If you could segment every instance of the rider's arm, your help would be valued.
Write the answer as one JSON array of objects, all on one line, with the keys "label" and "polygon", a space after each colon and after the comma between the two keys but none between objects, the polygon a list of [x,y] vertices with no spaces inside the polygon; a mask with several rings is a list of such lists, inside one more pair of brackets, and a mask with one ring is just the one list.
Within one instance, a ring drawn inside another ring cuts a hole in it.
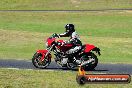
[{"label": "rider's arm", "polygon": [[78,46],[82,46],[82,42],[78,39],[77,38],[74,38],[70,39],[70,40],[65,42],[65,44],[71,44],[76,46],[80,45]]},{"label": "rider's arm", "polygon": [[59,37],[69,37],[69,35],[66,31],[65,33],[59,34]]}]

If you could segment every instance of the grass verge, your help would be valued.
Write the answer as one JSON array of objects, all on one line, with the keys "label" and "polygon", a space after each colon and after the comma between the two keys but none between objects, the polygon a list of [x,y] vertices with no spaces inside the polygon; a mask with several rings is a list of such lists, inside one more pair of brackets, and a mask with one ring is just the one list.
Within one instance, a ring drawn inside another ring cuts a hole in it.
[{"label": "grass verge", "polygon": [[113,9],[132,8],[131,1],[132,0],[124,0],[126,1],[122,0],[49,0],[51,1],[47,0],[18,0],[20,1],[16,0],[1,0],[0,6],[0,10],[87,10],[102,9]]},{"label": "grass verge", "polygon": [[0,29],[9,30],[16,30],[33,32],[50,33],[60,33],[64,32],[64,25],[68,23],[72,23],[75,24],[75,27],[77,31],[80,35],[88,36],[105,37],[117,37],[126,38],[132,37],[132,29],[131,31],[132,25],[131,26],[132,20],[132,14],[131,10],[130,12],[122,11],[124,12],[115,12],[111,11],[113,12],[89,12],[91,13],[85,12],[77,12],[79,13],[73,12],[74,13],[66,12],[62,13],[52,12],[42,13],[44,12],[0,12]]},{"label": "grass verge", "polygon": [[100,85],[96,84],[87,84],[82,86],[78,84],[77,85],[76,78],[77,72],[71,71],[54,71],[38,70],[21,70],[5,69],[0,69],[0,87],[3,88],[28,88],[26,87],[31,88],[70,88],[68,87],[75,88],[95,88],[96,85],[96,88],[114,88],[112,87],[117,88],[130,88],[132,87],[132,83],[128,84],[98,84]]}]

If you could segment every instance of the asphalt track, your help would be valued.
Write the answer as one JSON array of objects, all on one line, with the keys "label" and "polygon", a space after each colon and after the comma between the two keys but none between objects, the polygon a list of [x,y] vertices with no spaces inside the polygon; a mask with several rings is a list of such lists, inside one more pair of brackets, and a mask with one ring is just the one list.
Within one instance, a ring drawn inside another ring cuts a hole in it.
[{"label": "asphalt track", "polygon": [[[16,69],[28,69],[32,70],[30,69],[35,70],[56,70],[61,71],[59,70],[64,71],[69,69],[67,69],[63,68],[56,64],[54,61],[52,62],[51,63],[46,69],[40,69],[36,68],[33,66],[31,61],[23,60],[0,60],[0,68]],[[93,72],[106,73],[112,73],[127,74],[132,74],[132,64],[98,64],[98,66],[93,70],[89,72]],[[74,70],[72,71],[76,71],[78,70]]]}]

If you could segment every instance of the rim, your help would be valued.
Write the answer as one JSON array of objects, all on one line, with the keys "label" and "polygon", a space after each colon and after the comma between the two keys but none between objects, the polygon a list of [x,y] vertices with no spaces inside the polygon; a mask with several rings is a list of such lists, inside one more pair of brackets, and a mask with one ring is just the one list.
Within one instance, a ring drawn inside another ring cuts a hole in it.
[{"label": "rim", "polygon": [[39,57],[34,59],[34,61],[35,65],[39,68],[44,68],[48,66],[49,64],[47,59],[45,58],[43,62],[39,60],[41,57],[40,55]]},{"label": "rim", "polygon": [[86,59],[83,59],[82,63],[86,61],[92,60],[94,61],[92,61],[88,64],[93,65],[96,63],[96,58],[91,55],[86,57],[84,58]]},{"label": "rim", "polygon": [[76,68],[75,67],[73,63],[72,63],[67,63],[67,67],[70,69]]},{"label": "rim", "polygon": [[96,57],[90,56],[89,60],[93,60],[93,61],[89,63],[92,65],[94,65],[96,63],[95,58]]}]

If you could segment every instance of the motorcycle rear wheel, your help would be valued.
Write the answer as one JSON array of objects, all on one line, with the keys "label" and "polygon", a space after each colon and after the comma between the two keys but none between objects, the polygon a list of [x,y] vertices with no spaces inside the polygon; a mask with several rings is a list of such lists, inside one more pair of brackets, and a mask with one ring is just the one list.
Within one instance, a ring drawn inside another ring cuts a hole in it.
[{"label": "motorcycle rear wheel", "polygon": [[98,59],[96,55],[93,53],[89,53],[91,54],[86,54],[84,61],[87,61],[91,59],[93,59],[95,60],[89,63],[84,66],[83,65],[84,70],[94,70],[98,63]]},{"label": "motorcycle rear wheel", "polygon": [[71,70],[75,69],[76,66],[72,63],[67,63],[67,68]]}]

